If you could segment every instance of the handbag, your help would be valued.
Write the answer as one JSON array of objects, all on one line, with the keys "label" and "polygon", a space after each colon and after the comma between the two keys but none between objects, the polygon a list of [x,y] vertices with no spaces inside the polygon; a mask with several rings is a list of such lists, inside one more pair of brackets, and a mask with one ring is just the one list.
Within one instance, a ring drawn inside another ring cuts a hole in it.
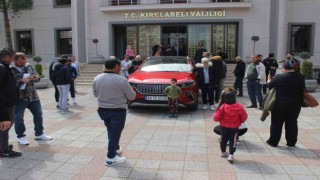
[{"label": "handbag", "polygon": [[319,105],[318,101],[311,95],[305,90],[303,94],[303,101],[305,106],[308,107],[315,107]]}]

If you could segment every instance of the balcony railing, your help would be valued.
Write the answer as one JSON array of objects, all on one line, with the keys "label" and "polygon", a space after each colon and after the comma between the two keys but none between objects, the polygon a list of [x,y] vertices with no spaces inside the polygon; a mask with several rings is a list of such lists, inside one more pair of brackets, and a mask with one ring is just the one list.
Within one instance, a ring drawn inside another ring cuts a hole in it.
[{"label": "balcony railing", "polygon": [[101,0],[100,5],[100,7],[113,6],[119,6],[138,5],[145,5],[164,4],[170,4],[189,3],[235,3],[248,2],[252,2],[252,0]]}]

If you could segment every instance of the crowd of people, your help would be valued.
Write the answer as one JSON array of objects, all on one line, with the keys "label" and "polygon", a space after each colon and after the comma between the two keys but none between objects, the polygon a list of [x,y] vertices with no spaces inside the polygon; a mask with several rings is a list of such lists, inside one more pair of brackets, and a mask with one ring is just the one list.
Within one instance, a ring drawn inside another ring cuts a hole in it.
[{"label": "crowd of people", "polygon": [[[303,78],[300,73],[300,63],[291,52],[287,55],[287,60],[283,62],[283,74],[275,75],[278,64],[272,53],[265,60],[261,55],[251,54],[251,63],[246,68],[246,64],[239,55],[235,58],[236,66],[233,72],[236,78],[233,88],[224,89],[224,81],[227,72],[225,60],[227,56],[221,49],[215,54],[211,54],[200,44],[193,60],[198,73],[199,87],[202,93],[203,111],[209,107],[214,112],[213,119],[221,125],[214,127],[214,132],[221,135],[220,141],[221,157],[228,157],[228,161],[233,162],[238,137],[248,131],[245,122],[248,116],[242,104],[237,102],[236,97],[243,97],[243,79],[247,81],[248,92],[251,103],[247,108],[255,108],[264,109],[262,94],[266,94],[268,89],[275,88],[277,92],[275,106],[271,112],[270,138],[265,142],[272,147],[276,147],[280,141],[283,123],[285,126],[287,147],[294,147],[297,141],[298,130],[297,121],[303,101],[302,97],[305,87]],[[0,157],[18,157],[22,154],[13,150],[13,146],[8,144],[9,138],[8,133],[13,123],[19,143],[25,145],[29,144],[25,134],[24,113],[26,108],[30,109],[34,120],[35,140],[49,141],[54,138],[45,134],[44,130],[41,103],[34,84],[39,81],[39,76],[28,62],[25,53],[16,53],[10,49],[1,49],[0,55]],[[113,56],[107,59],[104,64],[105,68],[104,72],[95,77],[93,84],[93,93],[98,102],[98,114],[107,128],[109,141],[106,165],[111,165],[124,162],[126,157],[121,156],[120,137],[125,125],[127,104],[128,100],[134,99],[136,95],[135,91],[131,88],[127,79],[143,62],[141,55],[135,55],[130,46],[128,46],[124,60],[120,60]],[[49,69],[50,79],[55,89],[55,99],[57,103],[57,109],[63,114],[72,112],[68,109],[68,95],[70,91],[74,106],[78,104],[75,98],[75,80],[80,73],[79,64],[75,61],[75,57],[62,56],[50,64]],[[170,86],[165,89],[163,93],[168,96],[168,104],[170,117],[178,117],[178,99],[182,91],[177,85],[177,79],[172,78]],[[226,152],[226,147],[229,142],[229,153]],[[159,51],[160,46],[154,55]]]}]

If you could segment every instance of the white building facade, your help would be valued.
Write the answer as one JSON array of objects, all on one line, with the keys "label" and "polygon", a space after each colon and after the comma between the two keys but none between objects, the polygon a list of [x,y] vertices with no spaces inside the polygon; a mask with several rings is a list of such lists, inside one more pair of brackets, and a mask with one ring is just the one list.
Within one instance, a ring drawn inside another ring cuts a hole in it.
[{"label": "white building facade", "polygon": [[[177,55],[193,57],[198,45],[202,43],[209,52],[215,53],[219,47],[228,55],[230,61],[240,54],[244,59],[254,53],[266,56],[273,52],[278,60],[284,59],[288,51],[296,54],[305,51],[312,53],[311,61],[320,66],[320,0],[314,0],[34,0],[33,8],[29,10],[24,10],[18,15],[12,15],[10,20],[13,43],[16,51],[22,51],[31,56],[36,55],[42,56],[46,63],[59,56],[65,54],[75,55],[81,63],[89,63],[90,59],[98,54],[106,57],[114,55],[122,59],[127,45],[131,46],[137,54],[148,56],[153,55],[152,47],[159,43],[169,44],[175,48]],[[0,25],[0,46],[5,48],[6,44],[2,15]],[[259,40],[254,43],[252,36],[258,36]],[[93,39],[98,39],[98,44],[93,44]]]}]

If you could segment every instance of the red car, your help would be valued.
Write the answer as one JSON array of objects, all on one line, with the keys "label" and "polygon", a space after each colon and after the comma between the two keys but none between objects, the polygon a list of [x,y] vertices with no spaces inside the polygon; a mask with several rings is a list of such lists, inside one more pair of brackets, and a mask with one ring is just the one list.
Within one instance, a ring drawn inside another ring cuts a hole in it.
[{"label": "red car", "polygon": [[197,75],[194,70],[195,68],[191,60],[186,57],[168,56],[153,56],[144,61],[142,65],[128,78],[130,84],[136,92],[136,98],[132,101],[129,102],[129,108],[133,103],[152,104],[166,104],[168,99],[164,92],[163,92],[166,87],[169,86],[172,78],[176,78],[178,86],[181,88],[182,92],[178,100],[180,105],[181,104],[196,111],[198,102],[198,88]]}]

